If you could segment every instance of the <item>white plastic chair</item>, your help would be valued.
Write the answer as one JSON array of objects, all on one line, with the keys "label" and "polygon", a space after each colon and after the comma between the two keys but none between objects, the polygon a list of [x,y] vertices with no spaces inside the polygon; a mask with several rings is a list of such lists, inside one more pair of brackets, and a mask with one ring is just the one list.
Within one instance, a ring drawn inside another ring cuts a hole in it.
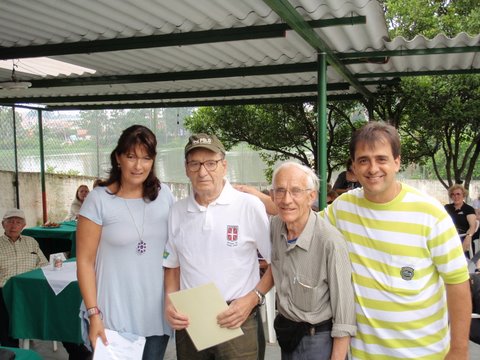
[{"label": "white plastic chair", "polygon": [[[472,258],[474,257],[475,253],[473,250],[472,244],[476,241],[477,243],[474,244],[476,245],[475,248],[477,249],[476,253],[477,252],[479,251],[478,246],[478,238],[476,239],[472,238],[472,239],[469,252],[469,257]],[[474,231],[474,235],[478,230],[480,225],[480,221],[478,220],[476,220],[476,226]],[[460,235],[462,238],[467,234],[464,234]]]},{"label": "white plastic chair", "polygon": [[[30,349],[30,339],[21,339],[21,345],[20,347],[27,350]],[[53,341],[53,350],[55,353],[58,349],[58,346],[57,341]]]},{"label": "white plastic chair", "polygon": [[276,343],[276,335],[273,323],[276,315],[275,310],[275,286],[273,286],[271,290],[265,295],[265,305],[267,325],[267,329],[268,341],[270,343]]}]

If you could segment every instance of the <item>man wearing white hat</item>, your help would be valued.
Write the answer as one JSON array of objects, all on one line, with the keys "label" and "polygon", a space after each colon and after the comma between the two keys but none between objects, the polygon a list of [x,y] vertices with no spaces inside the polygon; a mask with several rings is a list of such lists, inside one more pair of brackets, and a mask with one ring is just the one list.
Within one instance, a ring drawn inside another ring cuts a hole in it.
[{"label": "man wearing white hat", "polygon": [[8,334],[9,323],[8,314],[3,299],[2,290],[4,285],[9,278],[18,274],[23,273],[48,264],[49,263],[40,249],[37,240],[20,234],[26,224],[24,212],[19,209],[13,208],[6,211],[2,220],[2,225],[4,229],[4,233],[0,238],[0,337],[0,344],[3,346],[18,347],[18,340],[11,338]]}]

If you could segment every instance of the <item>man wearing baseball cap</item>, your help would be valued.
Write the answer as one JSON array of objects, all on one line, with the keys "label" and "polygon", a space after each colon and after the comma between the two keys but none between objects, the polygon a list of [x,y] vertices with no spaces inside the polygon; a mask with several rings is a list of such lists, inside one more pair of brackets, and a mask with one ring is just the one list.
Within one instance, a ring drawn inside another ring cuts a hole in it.
[{"label": "man wearing baseball cap", "polygon": [[270,265],[260,280],[257,249],[270,264],[269,222],[263,205],[255,196],[235,190],[225,177],[227,172],[227,162],[225,158],[225,148],[215,135],[199,133],[191,136],[185,148],[185,169],[192,185],[193,193],[188,198],[180,200],[171,208],[169,223],[169,237],[164,255],[165,279],[166,294],[214,282],[229,306],[227,310],[217,315],[217,322],[222,328],[242,328],[244,335],[198,352],[185,330],[189,325],[188,316],[177,311],[167,296],[165,311],[167,320],[176,331],[177,359],[257,359],[258,354],[263,352],[258,343],[257,306],[263,302],[265,293],[271,288],[273,283]]},{"label": "man wearing baseball cap", "polygon": [[20,234],[26,224],[24,212],[19,209],[13,208],[6,211],[2,220],[2,225],[4,229],[4,233],[0,238],[0,296],[0,335],[0,342],[2,346],[13,347],[18,347],[18,339],[11,338],[8,333],[9,327],[9,320],[8,313],[5,306],[2,293],[3,286],[10,277],[29,271],[47,264],[48,262],[44,255],[40,249],[37,240]]}]

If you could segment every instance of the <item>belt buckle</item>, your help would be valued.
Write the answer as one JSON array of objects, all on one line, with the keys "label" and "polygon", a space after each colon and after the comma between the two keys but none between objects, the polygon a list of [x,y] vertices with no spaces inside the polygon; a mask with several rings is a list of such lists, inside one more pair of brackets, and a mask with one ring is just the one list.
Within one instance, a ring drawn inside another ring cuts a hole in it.
[{"label": "belt buckle", "polygon": [[310,336],[314,336],[316,332],[316,330],[314,326],[310,326],[309,329],[309,334]]}]

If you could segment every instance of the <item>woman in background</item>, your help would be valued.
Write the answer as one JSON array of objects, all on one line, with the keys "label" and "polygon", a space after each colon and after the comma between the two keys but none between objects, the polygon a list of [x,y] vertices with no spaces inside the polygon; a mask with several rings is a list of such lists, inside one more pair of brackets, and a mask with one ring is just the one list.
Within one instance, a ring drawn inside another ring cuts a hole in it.
[{"label": "woman in background", "polygon": [[81,207],[85,199],[89,193],[89,189],[87,185],[80,185],[77,189],[76,191],[75,198],[72,203],[68,214],[64,221],[69,221],[76,220],[78,216]]},{"label": "woman in background", "polygon": [[476,218],[475,211],[473,207],[465,203],[464,199],[468,196],[468,192],[461,184],[455,184],[448,189],[448,193],[452,203],[444,205],[446,210],[452,219],[459,235],[460,235],[463,245],[463,249],[467,257],[470,249],[470,245],[472,244],[472,248],[474,253],[472,238],[475,232],[476,224]]},{"label": "woman in background", "polygon": [[346,166],[346,171],[341,172],[338,176],[334,184],[332,189],[339,195],[344,193],[355,188],[361,187],[361,186],[352,170],[352,160],[348,159]]},{"label": "woman in background", "polygon": [[89,332],[88,337],[93,347],[98,337],[106,345],[108,340],[105,334],[105,328],[147,337],[142,359],[163,359],[168,340],[172,333],[164,318],[163,252],[167,238],[167,221],[170,208],[174,201],[170,189],[159,181],[155,174],[156,140],[155,136],[147,127],[135,125],[123,131],[116,147],[111,154],[111,170],[108,178],[93,189],[80,211],[77,233],[77,264],[78,280],[89,322]]}]

